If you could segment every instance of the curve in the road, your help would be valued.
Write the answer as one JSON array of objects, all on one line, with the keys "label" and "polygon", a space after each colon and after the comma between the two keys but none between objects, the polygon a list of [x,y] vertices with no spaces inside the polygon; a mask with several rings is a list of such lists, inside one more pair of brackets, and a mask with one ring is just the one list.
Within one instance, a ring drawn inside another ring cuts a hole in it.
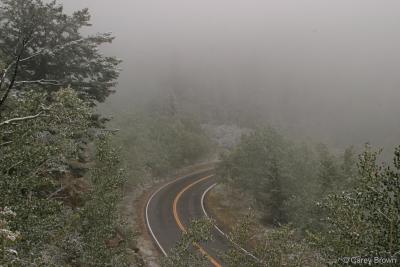
[{"label": "curve in the road", "polygon": [[[145,211],[145,220],[147,228],[159,250],[166,256],[169,250],[175,246],[177,242],[181,239],[182,235],[186,230],[186,226],[194,219],[204,218],[204,214],[201,206],[201,198],[203,193],[211,184],[215,183],[213,169],[207,169],[178,178],[165,184],[159,188],[151,195],[146,204]],[[213,237],[213,241],[202,244],[194,244],[197,249],[209,259],[211,266],[218,267],[225,265],[221,261],[217,260],[221,251],[225,251],[229,246],[229,242],[214,229],[212,233]]]},{"label": "curve in the road", "polygon": [[167,255],[166,251],[156,236],[151,226],[149,216],[149,210],[150,204],[155,196],[161,191],[170,185],[184,179],[189,177],[198,173],[201,173],[206,171],[210,171],[213,169],[208,169],[200,172],[196,172],[177,178],[176,179],[169,182],[160,187],[151,195],[146,204],[145,211],[145,217],[147,229],[148,229],[154,241],[156,242],[157,246],[163,254],[164,256],[168,256]]},{"label": "curve in the road", "polygon": [[[224,232],[216,225],[214,225],[215,229],[222,235],[226,237],[226,239],[239,249],[246,255],[252,258],[258,262],[260,263],[264,263],[261,260],[245,249],[238,244],[234,241]],[[209,191],[211,191],[217,184],[218,183],[214,183],[205,190],[202,195],[201,200],[201,206],[204,214],[207,218],[211,219],[206,210],[204,204],[205,198]]]},{"label": "curve in the road", "polygon": [[165,250],[155,235],[152,228],[150,224],[149,213],[149,207],[152,200],[156,194],[169,185],[177,181],[177,180],[185,178],[186,177],[181,177],[164,185],[156,190],[150,197],[146,205],[145,211],[146,225],[153,239],[156,243],[158,247],[164,255],[165,256],[167,256],[167,254]]},{"label": "curve in the road", "polygon": [[[186,231],[186,227],[194,219],[209,217],[206,210],[204,202],[207,193],[216,185],[214,177],[213,169],[207,169],[184,176],[167,183],[157,189],[150,197],[147,202],[145,209],[145,218],[147,227],[154,241],[164,256],[167,256],[167,251],[174,247],[181,237]],[[245,254],[257,261],[263,263],[249,252],[238,245],[225,234],[218,226],[214,225],[215,227],[212,232],[213,240],[209,242],[200,244],[194,243],[194,245],[209,261],[211,266],[217,267],[226,266],[223,262],[218,259],[221,253],[228,250],[233,244]]]},{"label": "curve in the road", "polygon": [[[184,232],[186,232],[186,228],[183,224],[180,218],[177,207],[180,199],[183,194],[188,190],[197,184],[213,177],[215,175],[210,175],[205,177],[204,177],[190,184],[181,190],[175,198],[173,204],[173,213],[176,221],[180,229]],[[197,243],[193,243],[199,250],[202,254],[206,256],[209,261],[216,267],[222,267],[222,265],[205,250],[202,246]]]}]

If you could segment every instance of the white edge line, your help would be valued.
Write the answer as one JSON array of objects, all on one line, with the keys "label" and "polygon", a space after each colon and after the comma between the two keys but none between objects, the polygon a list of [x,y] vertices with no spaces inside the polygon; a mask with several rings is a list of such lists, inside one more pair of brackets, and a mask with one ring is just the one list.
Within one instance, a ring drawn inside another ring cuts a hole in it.
[{"label": "white edge line", "polygon": [[169,185],[191,176],[194,175],[204,172],[212,170],[213,169],[205,170],[204,170],[192,173],[169,182],[165,184],[156,190],[151,196],[147,202],[145,211],[146,219],[146,223],[152,237],[156,243],[157,245],[164,255],[164,256],[168,256],[166,252],[156,237],[150,225],[150,222],[148,214],[148,210],[151,202],[155,195],[157,194],[163,189]]},{"label": "white edge line", "polygon": [[[252,254],[235,242],[226,234],[216,225],[214,224],[215,229],[221,234],[229,241],[246,254],[248,255],[259,262],[263,262],[262,261]],[[201,205],[203,212],[208,219],[212,219],[210,217],[206,211],[205,207],[204,202],[205,197],[209,191],[213,189],[217,184],[218,183],[214,183],[203,192],[201,199]]]}]

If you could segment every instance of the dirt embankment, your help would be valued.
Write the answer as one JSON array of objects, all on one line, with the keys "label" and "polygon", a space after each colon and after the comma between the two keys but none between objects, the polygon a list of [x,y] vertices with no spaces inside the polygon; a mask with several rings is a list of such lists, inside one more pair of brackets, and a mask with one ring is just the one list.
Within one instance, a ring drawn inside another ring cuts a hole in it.
[{"label": "dirt embankment", "polygon": [[[217,184],[207,195],[205,201],[205,206],[207,207],[207,211],[210,217],[215,220],[217,225],[226,233],[231,232],[233,227],[241,222],[242,218],[248,215],[253,205],[253,201],[251,197],[240,191],[224,184]],[[254,214],[254,210],[251,211],[257,218],[257,214]]]}]

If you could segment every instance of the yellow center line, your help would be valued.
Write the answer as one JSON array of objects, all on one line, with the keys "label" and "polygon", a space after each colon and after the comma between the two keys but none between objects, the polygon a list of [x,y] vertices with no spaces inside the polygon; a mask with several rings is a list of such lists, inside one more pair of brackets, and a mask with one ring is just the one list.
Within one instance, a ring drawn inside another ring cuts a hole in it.
[{"label": "yellow center line", "polygon": [[[173,214],[176,222],[181,230],[185,233],[187,232],[185,227],[182,223],[179,216],[177,209],[178,202],[181,197],[185,191],[197,184],[214,176],[215,175],[212,175],[205,177],[194,182],[190,184],[180,191],[176,196],[173,203]],[[207,253],[203,247],[196,243],[193,244],[199,249],[199,250],[202,254],[206,256],[215,267],[222,267],[222,265],[208,253]]]}]

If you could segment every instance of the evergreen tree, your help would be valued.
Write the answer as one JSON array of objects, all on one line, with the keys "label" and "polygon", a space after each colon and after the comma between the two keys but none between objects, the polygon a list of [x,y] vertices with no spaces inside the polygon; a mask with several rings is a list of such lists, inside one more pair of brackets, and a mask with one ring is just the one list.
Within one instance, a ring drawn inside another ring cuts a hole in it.
[{"label": "evergreen tree", "polygon": [[112,88],[119,73],[117,67],[120,61],[113,57],[104,57],[97,49],[102,44],[112,42],[113,37],[108,33],[85,37],[80,33],[82,28],[90,25],[90,15],[88,9],[77,11],[70,15],[65,14],[62,6],[55,1],[46,2],[41,0],[0,0],[0,54],[3,58],[5,66],[0,73],[0,100],[4,100],[8,96],[10,89],[14,88],[20,91],[27,87],[39,84],[49,91],[57,90],[61,87],[69,86],[76,90],[81,98],[85,98],[91,101],[104,101],[108,95],[113,92]]}]

